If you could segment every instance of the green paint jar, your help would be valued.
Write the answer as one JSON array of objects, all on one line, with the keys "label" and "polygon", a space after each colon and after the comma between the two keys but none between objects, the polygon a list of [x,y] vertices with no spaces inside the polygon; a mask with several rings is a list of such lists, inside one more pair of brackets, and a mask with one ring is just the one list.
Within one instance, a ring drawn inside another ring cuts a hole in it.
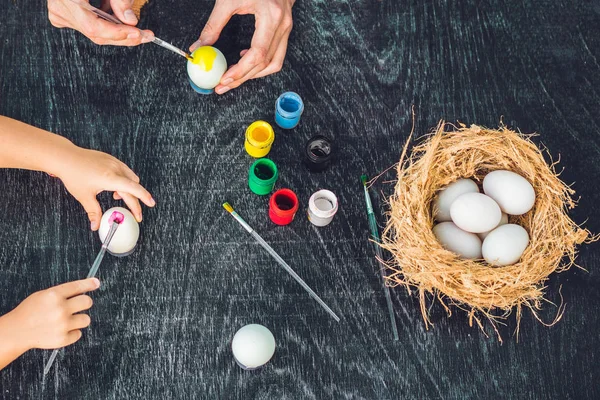
[{"label": "green paint jar", "polygon": [[278,171],[274,162],[266,158],[262,158],[255,161],[251,166],[249,170],[249,177],[248,181],[250,190],[257,195],[268,195],[273,189],[278,176]]}]

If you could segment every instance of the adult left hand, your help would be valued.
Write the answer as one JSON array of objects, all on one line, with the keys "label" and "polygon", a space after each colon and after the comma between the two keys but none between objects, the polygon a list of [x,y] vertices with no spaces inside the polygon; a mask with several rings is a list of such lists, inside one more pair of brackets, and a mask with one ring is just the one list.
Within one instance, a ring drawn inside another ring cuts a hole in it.
[{"label": "adult left hand", "polygon": [[239,86],[248,80],[263,77],[281,70],[286,55],[288,40],[293,25],[292,10],[295,0],[216,0],[213,10],[198,40],[190,46],[189,50],[193,51],[200,46],[211,45],[217,41],[221,32],[232,16],[237,14],[241,15],[254,14],[256,29],[251,42],[251,47],[242,51],[240,61],[229,69],[223,76],[219,84],[215,89],[215,93],[222,94]]}]

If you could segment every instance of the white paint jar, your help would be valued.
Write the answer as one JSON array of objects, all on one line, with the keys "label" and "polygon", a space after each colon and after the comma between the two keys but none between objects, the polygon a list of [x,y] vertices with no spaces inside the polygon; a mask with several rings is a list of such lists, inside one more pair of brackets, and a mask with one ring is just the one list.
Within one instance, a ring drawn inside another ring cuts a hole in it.
[{"label": "white paint jar", "polygon": [[319,190],[312,195],[309,200],[308,213],[308,218],[311,223],[316,226],[321,227],[328,225],[332,220],[338,209],[338,200],[334,193],[328,190]]}]

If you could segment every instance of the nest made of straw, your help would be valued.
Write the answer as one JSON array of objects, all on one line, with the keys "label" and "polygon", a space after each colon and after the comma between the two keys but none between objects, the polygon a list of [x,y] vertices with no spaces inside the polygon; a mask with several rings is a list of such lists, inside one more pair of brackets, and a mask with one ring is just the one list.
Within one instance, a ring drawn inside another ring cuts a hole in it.
[{"label": "nest made of straw", "polygon": [[[383,245],[394,257],[388,264],[388,285],[395,286],[400,284],[417,289],[422,314],[427,328],[431,323],[428,312],[427,298],[438,299],[450,316],[450,305],[455,305],[468,312],[470,326],[475,321],[483,331],[481,315],[489,319],[501,340],[496,324],[506,318],[516,307],[517,333],[523,306],[531,309],[540,322],[536,311],[541,309],[545,288],[544,283],[553,272],[562,272],[575,265],[576,247],[590,237],[589,232],[573,222],[566,211],[574,207],[573,190],[560,180],[554,169],[555,163],[547,164],[540,149],[531,141],[530,137],[502,127],[498,130],[492,130],[473,125],[469,127],[463,126],[446,131],[447,125],[441,121],[434,133],[413,149],[407,160],[401,159],[397,168],[398,176],[394,194],[389,198],[388,222],[383,237]],[[503,267],[493,267],[482,261],[462,259],[442,247],[433,234],[432,200],[440,189],[460,178],[470,178],[480,183],[488,172],[499,169],[510,170],[526,178],[534,187],[536,199],[533,209],[521,216],[510,216],[510,223],[520,224],[529,233],[530,243],[518,263]],[[563,312],[559,306],[555,323]]]}]

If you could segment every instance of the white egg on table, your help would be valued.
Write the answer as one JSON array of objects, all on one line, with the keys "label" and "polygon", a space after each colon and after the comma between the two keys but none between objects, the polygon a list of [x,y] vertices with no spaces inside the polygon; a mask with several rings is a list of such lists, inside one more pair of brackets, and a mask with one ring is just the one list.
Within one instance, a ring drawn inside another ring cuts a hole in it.
[{"label": "white egg on table", "polygon": [[258,324],[249,324],[238,330],[233,339],[232,344],[232,351],[235,359],[239,366],[246,370],[250,370],[255,369],[267,363],[272,357],[275,351],[275,340],[273,335],[270,330],[263,326]]},{"label": "white egg on table", "polygon": [[484,193],[495,200],[498,204],[502,211],[510,215],[522,215],[529,211],[533,206],[535,202],[535,192],[530,182],[520,175],[511,171],[503,170],[499,170],[488,173],[483,180],[483,187]]},{"label": "white egg on table", "polygon": [[[506,213],[502,213],[501,219],[499,223],[494,229],[495,229],[499,226],[503,225],[508,224],[508,216]],[[487,236],[493,229],[482,233],[477,233],[477,234],[480,238],[483,241]]]},{"label": "white egg on table", "polygon": [[455,199],[451,206],[450,211],[452,220],[459,228],[468,232],[476,233],[480,233],[488,231],[499,225],[502,215],[499,205],[491,198],[481,193],[467,193],[461,195]]},{"label": "white egg on table", "polygon": [[460,179],[448,185],[437,194],[433,202],[433,211],[435,220],[440,222],[447,221],[451,221],[450,208],[455,199],[461,195],[467,193],[479,193],[479,189],[476,183],[470,179]]},{"label": "white egg on table", "polygon": [[506,266],[518,262],[529,243],[529,236],[526,230],[521,226],[514,224],[507,224],[498,227],[488,234],[482,245],[482,254],[484,259],[490,264],[498,266]]},{"label": "white egg on table", "polygon": [[433,227],[433,233],[444,248],[468,259],[479,259],[482,257],[481,246],[481,241],[476,234],[463,231],[452,222],[443,222]]},{"label": "white egg on table", "polygon": [[198,92],[204,94],[208,94],[212,93],[214,88],[218,85],[223,75],[227,69],[227,63],[225,58],[221,51],[211,46],[202,46],[195,50],[191,55],[194,60],[188,60],[187,65],[187,71],[192,88]]},{"label": "white egg on table", "polygon": [[117,256],[125,256],[132,253],[137,243],[139,236],[139,225],[135,218],[130,211],[122,207],[113,207],[105,212],[102,216],[98,232],[101,242],[104,242],[112,224],[111,216],[116,212],[120,213],[123,217],[123,219],[116,230],[114,235],[107,249],[110,254]]}]

